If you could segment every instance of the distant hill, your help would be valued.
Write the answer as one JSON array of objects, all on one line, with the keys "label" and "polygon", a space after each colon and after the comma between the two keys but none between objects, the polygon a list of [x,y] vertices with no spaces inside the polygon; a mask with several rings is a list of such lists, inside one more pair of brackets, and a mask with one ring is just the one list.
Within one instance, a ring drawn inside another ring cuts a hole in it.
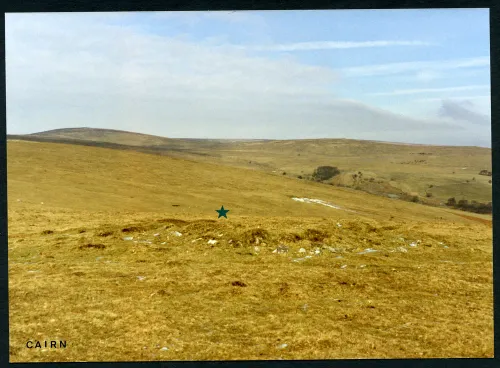
[{"label": "distant hill", "polygon": [[141,152],[190,160],[200,162],[250,169],[293,178],[300,180],[307,180],[318,166],[326,165],[338,167],[342,174],[324,184],[354,188],[378,195],[405,198],[418,196],[420,201],[436,205],[446,202],[450,197],[485,202],[491,201],[492,195],[490,178],[478,173],[484,170],[491,171],[491,148],[476,147],[419,145],[348,139],[251,140],[235,139],[177,139],[116,130],[87,128],[56,129],[54,130],[26,135],[8,135],[7,139],[53,143],[66,143]]},{"label": "distant hill", "polygon": [[76,128],[58,129],[23,135],[7,135],[7,140],[16,140],[55,143],[75,144],[80,145],[125,150],[132,150],[145,153],[149,153],[173,156],[181,156],[185,158],[196,157],[207,154],[198,152],[199,149],[212,150],[221,145],[222,140],[194,139],[175,139],[152,135],[111,129],[104,129],[81,127],[83,128]]},{"label": "distant hill", "polygon": [[27,135],[33,137],[64,139],[68,139],[103,142],[135,146],[141,146],[160,145],[168,143],[170,139],[165,137],[125,131],[109,129],[102,129],[84,127],[78,128],[56,129]]}]

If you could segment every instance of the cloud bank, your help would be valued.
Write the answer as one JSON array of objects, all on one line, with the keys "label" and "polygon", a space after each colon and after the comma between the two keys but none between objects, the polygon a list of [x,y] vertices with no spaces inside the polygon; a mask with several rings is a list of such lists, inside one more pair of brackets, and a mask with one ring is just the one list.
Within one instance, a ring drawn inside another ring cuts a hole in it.
[{"label": "cloud bank", "polygon": [[486,115],[474,111],[474,103],[470,100],[454,101],[446,100],[442,101],[442,105],[439,111],[439,116],[447,117],[457,121],[475,124],[478,125],[487,126],[491,124],[491,119]]},{"label": "cloud bank", "polygon": [[[465,114],[447,106],[444,113],[429,119],[415,118],[380,109],[359,101],[347,100],[336,93],[339,77],[348,76],[413,71],[424,66],[438,68],[439,63],[408,63],[340,69],[304,64],[291,57],[271,57],[222,43],[215,45],[210,41],[149,33],[123,21],[117,13],[111,16],[84,14],[43,14],[6,15],[7,121],[8,134],[20,134],[67,127],[90,127],[128,130],[170,137],[270,139],[337,138],[372,139],[435,144],[476,144],[489,141],[488,129],[471,140],[468,123],[477,124],[477,120],[461,119]],[[323,42],[272,46],[273,50],[309,50],[332,47],[375,47],[372,41],[364,43]],[[480,59],[452,62],[450,67],[464,67],[483,64],[486,60]]]}]

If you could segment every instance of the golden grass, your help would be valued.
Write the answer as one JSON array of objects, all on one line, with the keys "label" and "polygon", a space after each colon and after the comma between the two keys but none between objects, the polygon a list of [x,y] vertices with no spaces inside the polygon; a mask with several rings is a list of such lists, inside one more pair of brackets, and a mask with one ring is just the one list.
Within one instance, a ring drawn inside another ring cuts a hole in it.
[{"label": "golden grass", "polygon": [[[8,142],[10,356],[11,362],[173,360],[403,358],[420,357],[493,357],[492,228],[476,220],[486,218],[462,212],[391,200],[360,192],[286,178],[255,171],[129,152],[67,145]],[[67,349],[26,349],[26,340],[67,340]],[[353,213],[313,204],[292,201],[291,196],[323,199],[360,213]],[[217,219],[216,209],[222,204],[229,210],[228,219]],[[272,253],[281,244],[288,247],[288,253]],[[378,252],[359,254],[369,247]]]},{"label": "golden grass", "polygon": [[[173,148],[162,153],[175,157],[210,163],[216,163],[266,172],[281,176],[283,172],[294,178],[311,174],[316,167],[324,165],[336,166],[345,173],[363,172],[366,179],[371,176],[382,184],[375,188],[368,181],[357,183],[356,186],[379,194],[390,193],[398,190],[425,198],[427,193],[431,193],[434,203],[446,202],[449,197],[487,202],[492,200],[490,177],[478,175],[479,171],[485,169],[491,172],[491,149],[479,147],[414,145],[345,139],[315,139],[268,141],[226,141],[171,139],[134,133],[93,129],[89,130],[64,130],[60,132],[43,134],[42,136],[59,139],[70,138],[98,142],[106,142],[137,146],[158,145]],[[344,183],[351,180],[339,180]]]}]

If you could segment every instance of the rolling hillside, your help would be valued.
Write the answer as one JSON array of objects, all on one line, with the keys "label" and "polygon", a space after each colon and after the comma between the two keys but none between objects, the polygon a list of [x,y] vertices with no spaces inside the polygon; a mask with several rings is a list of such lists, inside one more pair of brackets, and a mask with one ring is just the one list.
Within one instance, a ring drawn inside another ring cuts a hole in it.
[{"label": "rolling hillside", "polygon": [[[317,198],[354,211],[371,218],[387,219],[397,212],[400,219],[429,221],[442,218],[460,220],[456,211],[425,207],[421,205],[389,199],[346,188],[342,188],[251,170],[220,165],[215,163],[197,162],[164,156],[155,156],[141,153],[65,144],[8,142],[9,163],[8,168],[9,185],[8,192],[10,201],[19,199],[23,203],[39,204],[44,201],[44,206],[97,211],[112,209],[118,211],[151,211],[199,216],[212,215],[216,206],[223,205],[232,208],[235,216],[325,216],[333,214],[330,207],[305,204],[292,200],[292,198]],[[353,212],[337,211],[343,217],[353,216]]]},{"label": "rolling hillside", "polygon": [[[74,143],[121,149],[131,150],[235,167],[246,168],[273,174],[296,178],[300,177],[308,178],[317,166],[328,165],[338,167],[343,174],[330,182],[384,196],[391,194],[396,195],[419,196],[422,202],[437,205],[445,202],[451,197],[489,203],[492,199],[490,177],[478,175],[481,170],[491,171],[491,149],[478,147],[432,146],[341,139],[289,140],[278,141],[264,140],[255,141],[231,140],[171,139],[128,132],[83,128],[78,129],[63,129],[24,136],[10,136],[16,139],[43,140],[51,142]],[[352,175],[363,172],[363,180],[352,181]]]},{"label": "rolling hillside", "polygon": [[[337,156],[322,155],[324,142],[213,142],[210,150],[205,142],[190,142],[200,155],[183,150],[153,154],[114,143],[113,149],[89,145],[30,141],[8,140],[8,188],[10,361],[14,362],[176,360],[403,358],[438,357],[493,357],[492,240],[491,217],[397,200],[355,189],[313,182],[269,170],[275,166],[300,169],[299,164],[285,154],[299,149],[311,156],[309,166],[341,161],[347,170],[371,162],[371,171],[378,179],[403,164],[384,165],[371,160],[369,148],[372,143],[337,141],[328,149]],[[439,175],[438,165],[451,165],[461,159],[454,147],[447,156],[436,148],[435,165],[428,168],[429,175]],[[27,337],[33,340],[68,341],[69,349],[25,349]],[[487,164],[480,150],[472,149],[462,159],[474,168]],[[411,186],[424,169],[408,168],[405,180]],[[381,145],[378,154],[388,160],[394,150],[411,149]],[[223,206],[229,210],[227,218],[218,218],[216,210]],[[243,158],[258,162],[261,167],[243,164]]]}]

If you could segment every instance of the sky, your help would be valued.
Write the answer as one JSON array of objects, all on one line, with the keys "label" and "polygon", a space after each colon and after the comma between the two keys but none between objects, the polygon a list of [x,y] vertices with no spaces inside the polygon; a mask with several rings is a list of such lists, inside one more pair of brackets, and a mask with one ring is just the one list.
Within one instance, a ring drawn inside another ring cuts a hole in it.
[{"label": "sky", "polygon": [[490,46],[488,9],[426,9],[416,10],[211,11],[203,12],[6,13],[7,134],[26,134],[61,128],[84,127],[116,129],[176,138],[281,139],[344,138],[410,143],[491,147]]}]

